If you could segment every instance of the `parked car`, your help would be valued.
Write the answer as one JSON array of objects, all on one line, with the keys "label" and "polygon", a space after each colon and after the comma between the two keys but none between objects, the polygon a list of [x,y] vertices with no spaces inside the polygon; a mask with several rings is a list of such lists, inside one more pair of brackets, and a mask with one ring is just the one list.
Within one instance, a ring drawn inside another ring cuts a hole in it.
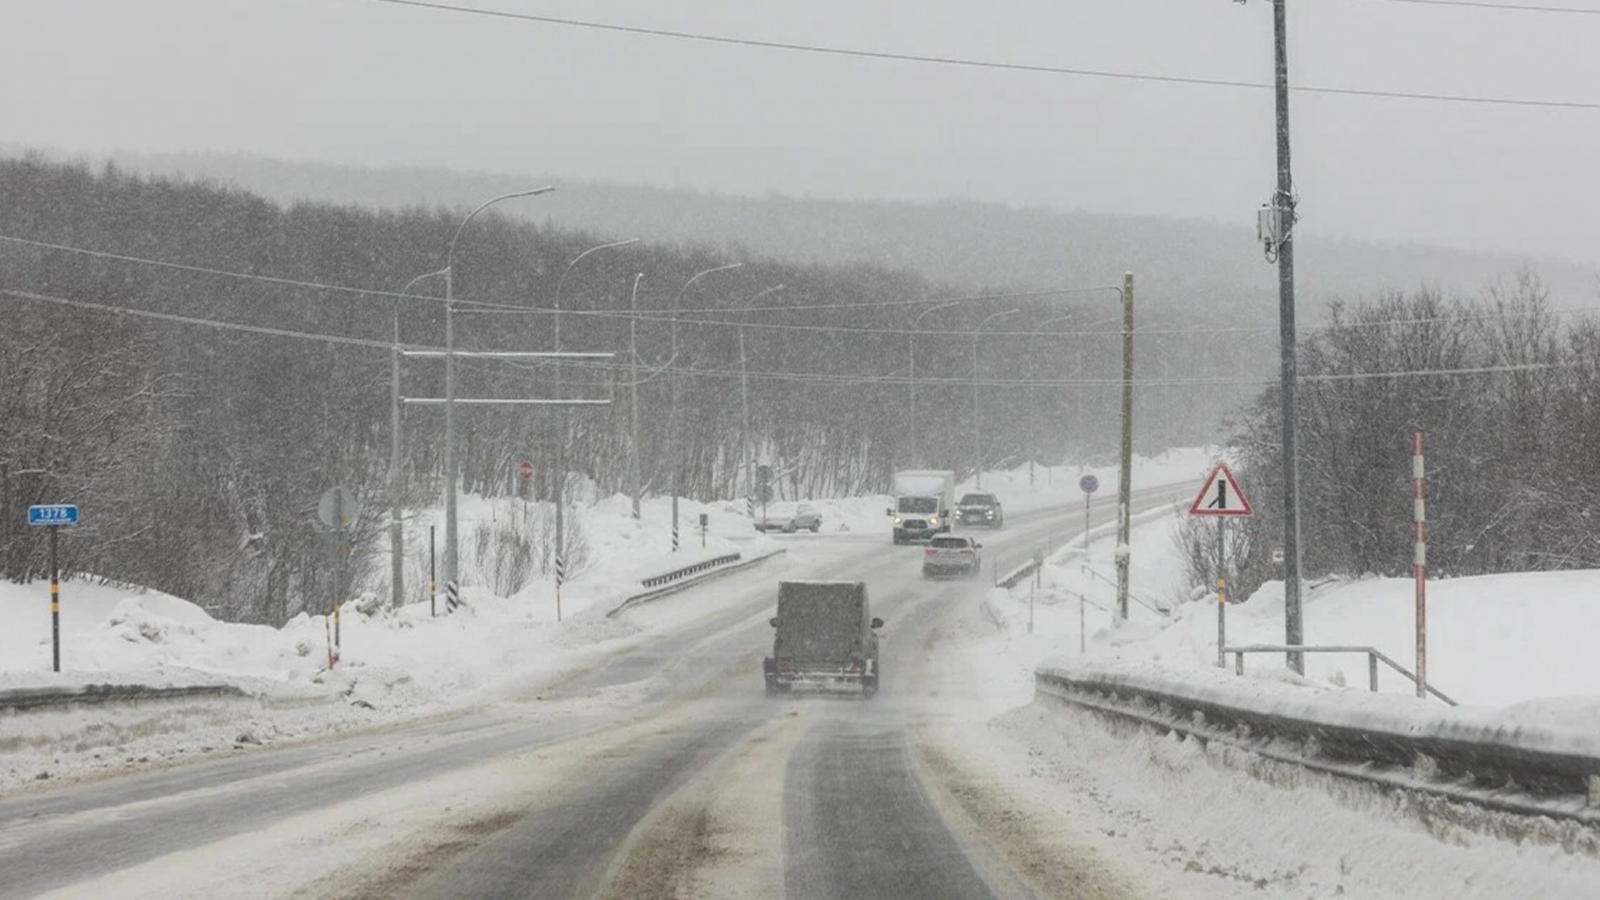
[{"label": "parked car", "polygon": [[998,529],[1004,526],[1004,508],[997,496],[991,493],[978,493],[974,492],[963,495],[956,507],[956,518],[958,523],[964,526],[981,526]]},{"label": "parked car", "polygon": [[925,577],[938,577],[956,575],[976,577],[980,574],[982,566],[981,544],[969,537],[946,535],[932,538],[924,554],[922,571]]},{"label": "parked car", "polygon": [[761,532],[776,531],[792,533],[803,530],[819,533],[822,522],[821,514],[807,503],[778,503],[768,505],[764,513],[758,508],[755,524],[756,529]]}]

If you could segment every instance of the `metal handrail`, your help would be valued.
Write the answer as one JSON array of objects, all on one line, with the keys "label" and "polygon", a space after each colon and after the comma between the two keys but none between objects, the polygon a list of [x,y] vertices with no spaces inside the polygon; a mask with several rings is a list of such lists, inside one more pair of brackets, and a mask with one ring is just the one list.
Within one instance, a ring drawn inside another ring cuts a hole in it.
[{"label": "metal handrail", "polygon": [[[1378,692],[1378,662],[1383,663],[1409,680],[1416,686],[1417,679],[1413,673],[1374,647],[1358,645],[1276,645],[1256,644],[1224,647],[1222,652],[1235,654],[1235,671],[1237,675],[1244,675],[1244,654],[1249,653],[1359,653],[1368,655],[1369,683],[1370,691]],[[1457,707],[1457,702],[1430,685],[1423,685],[1426,691],[1448,705]]]}]

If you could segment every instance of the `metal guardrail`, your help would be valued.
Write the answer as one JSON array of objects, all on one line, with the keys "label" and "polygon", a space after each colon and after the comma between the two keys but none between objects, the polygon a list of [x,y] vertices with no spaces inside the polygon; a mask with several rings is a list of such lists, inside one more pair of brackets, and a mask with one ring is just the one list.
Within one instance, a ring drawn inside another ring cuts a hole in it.
[{"label": "metal guardrail", "polygon": [[1162,688],[1107,674],[1079,675],[1043,669],[1034,674],[1040,692],[1068,704],[1100,714],[1207,741],[1217,741],[1249,751],[1267,759],[1382,788],[1408,790],[1506,813],[1572,820],[1592,826],[1600,825],[1600,756],[1591,752],[1544,748],[1517,729],[1462,722],[1423,731],[1399,722],[1351,724],[1332,714],[1320,720],[1246,708],[1202,697],[1176,683]]},{"label": "metal guardrail", "polygon": [[704,581],[728,575],[751,568],[787,552],[783,547],[751,558],[711,568],[694,575],[680,577],[677,582],[649,589],[626,598],[605,614],[607,618],[615,618],[627,610],[639,605],[653,601],[693,587]]},{"label": "metal guardrail", "polygon": [[739,561],[741,557],[740,553],[735,552],[710,559],[669,572],[641,579],[641,585],[645,587],[655,587],[667,584],[708,570],[726,564]]},{"label": "metal guardrail", "polygon": [[[1379,661],[1410,680],[1415,687],[1417,680],[1415,674],[1373,647],[1353,645],[1259,645],[1229,646],[1223,648],[1224,653],[1232,653],[1235,657],[1235,671],[1237,675],[1244,675],[1244,657],[1246,653],[1359,653],[1368,655],[1369,684],[1371,692],[1379,692]],[[1457,702],[1430,685],[1425,685],[1427,692],[1450,706],[1458,706]]]},{"label": "metal guardrail", "polygon": [[997,582],[997,586],[1009,589],[1014,587],[1027,578],[1032,576],[1040,567],[1039,561],[1031,558],[1028,562]]},{"label": "metal guardrail", "polygon": [[197,685],[174,687],[158,687],[136,684],[99,684],[64,687],[19,688],[0,691],[0,711],[22,711],[54,706],[67,706],[77,704],[100,704],[110,702],[136,702],[150,700],[188,699],[199,697],[248,697],[247,693],[235,685]]}]

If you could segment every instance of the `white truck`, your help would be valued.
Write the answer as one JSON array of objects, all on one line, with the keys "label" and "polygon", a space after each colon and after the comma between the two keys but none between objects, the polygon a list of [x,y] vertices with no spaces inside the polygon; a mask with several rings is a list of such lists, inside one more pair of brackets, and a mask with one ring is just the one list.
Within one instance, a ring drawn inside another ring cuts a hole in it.
[{"label": "white truck", "polygon": [[899,544],[928,539],[950,531],[954,502],[955,475],[950,471],[924,470],[894,472],[893,479],[894,506],[887,511],[893,522],[893,543]]}]

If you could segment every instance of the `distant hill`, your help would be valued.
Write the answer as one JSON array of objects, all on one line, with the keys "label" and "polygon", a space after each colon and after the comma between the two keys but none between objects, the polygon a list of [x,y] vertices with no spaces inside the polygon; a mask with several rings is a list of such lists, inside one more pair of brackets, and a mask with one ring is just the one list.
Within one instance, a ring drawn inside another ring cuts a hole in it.
[{"label": "distant hill", "polygon": [[[456,172],[436,169],[370,169],[229,155],[144,155],[116,154],[115,163],[135,171],[219,180],[282,202],[313,200],[372,207],[467,206],[514,186],[556,183],[558,193],[504,210],[557,226],[656,241],[697,243],[801,262],[834,263],[864,262],[911,270],[929,281],[960,289],[1006,286],[1032,288],[1113,283],[1125,269],[1137,273],[1141,310],[1202,320],[1257,321],[1276,318],[1276,273],[1263,259],[1252,230],[1232,224],[1145,216],[1119,216],[953,201],[926,204],[822,200],[776,195],[749,197],[708,194],[689,190],[571,180],[558,177]],[[1600,265],[1460,251],[1428,246],[1375,244],[1315,236],[1303,239],[1297,259],[1302,315],[1311,319],[1326,300],[1433,285],[1470,294],[1523,268],[1533,269],[1546,284],[1557,308],[1600,306]]]}]

